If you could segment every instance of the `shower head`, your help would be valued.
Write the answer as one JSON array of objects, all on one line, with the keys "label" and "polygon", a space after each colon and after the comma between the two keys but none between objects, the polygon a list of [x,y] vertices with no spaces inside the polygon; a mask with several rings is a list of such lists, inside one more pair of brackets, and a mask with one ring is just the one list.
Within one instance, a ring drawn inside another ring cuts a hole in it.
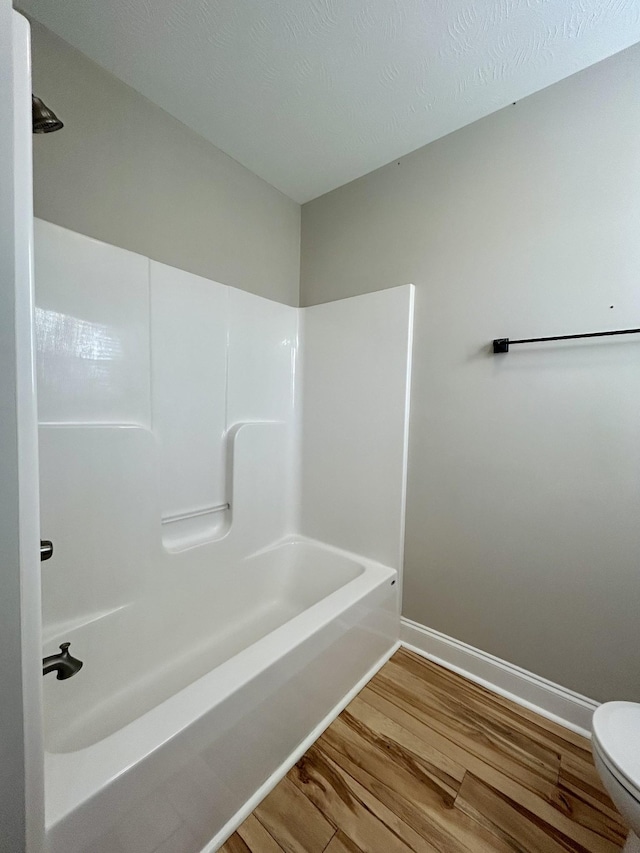
[{"label": "shower head", "polygon": [[32,94],[32,125],[33,133],[47,133],[56,131],[64,127],[63,122],[36,96]]}]

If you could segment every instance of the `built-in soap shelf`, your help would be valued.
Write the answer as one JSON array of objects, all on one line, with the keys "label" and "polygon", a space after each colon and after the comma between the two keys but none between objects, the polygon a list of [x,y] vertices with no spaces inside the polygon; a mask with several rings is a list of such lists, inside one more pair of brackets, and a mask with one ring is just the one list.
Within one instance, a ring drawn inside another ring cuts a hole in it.
[{"label": "built-in soap shelf", "polygon": [[231,507],[229,502],[217,505],[165,516],[161,518],[163,544],[167,551],[176,552],[222,538],[228,532],[231,522]]},{"label": "built-in soap shelf", "polygon": [[[261,447],[262,439],[255,445],[256,438],[249,437],[267,428],[269,436],[274,427],[283,428],[287,425],[283,421],[271,420],[237,422],[228,429],[223,439],[225,462],[225,492],[229,497],[229,501],[180,512],[163,513],[161,517],[162,543],[166,551],[175,554],[202,545],[215,542],[225,538],[230,531],[233,520],[232,505],[236,503],[244,504],[248,497],[245,485],[238,494],[235,474],[238,461],[238,440],[241,433],[245,435],[241,452],[247,458],[243,461],[259,465],[263,451],[258,450],[255,460],[256,447]],[[274,435],[272,440],[276,442],[272,448],[272,453],[277,453],[278,438]]]}]

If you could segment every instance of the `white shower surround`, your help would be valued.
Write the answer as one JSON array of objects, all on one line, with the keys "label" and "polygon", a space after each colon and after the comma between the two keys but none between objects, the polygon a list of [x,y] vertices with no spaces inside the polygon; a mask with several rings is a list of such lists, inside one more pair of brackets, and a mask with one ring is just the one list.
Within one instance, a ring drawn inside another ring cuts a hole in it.
[{"label": "white shower surround", "polygon": [[402,551],[413,293],[410,285],[308,309],[295,309],[170,268],[44,222],[36,221],[36,257],[42,534],[55,540],[55,558],[43,566],[44,655],[67,639],[86,666],[69,682],[45,678],[46,820],[50,853],[131,852],[142,839],[150,851],[214,849],[312,736],[339,710],[352,689],[387,657],[397,642]]}]

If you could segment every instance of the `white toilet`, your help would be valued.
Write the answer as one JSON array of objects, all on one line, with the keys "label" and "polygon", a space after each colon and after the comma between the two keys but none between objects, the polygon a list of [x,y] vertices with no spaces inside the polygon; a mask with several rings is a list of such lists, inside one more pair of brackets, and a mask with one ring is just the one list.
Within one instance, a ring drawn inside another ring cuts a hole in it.
[{"label": "white toilet", "polygon": [[594,714],[592,725],[593,736],[592,745],[595,764],[604,785],[626,823],[630,826],[631,830],[624,848],[624,853],[640,853],[640,704],[631,702],[618,701],[606,703],[598,707]]}]

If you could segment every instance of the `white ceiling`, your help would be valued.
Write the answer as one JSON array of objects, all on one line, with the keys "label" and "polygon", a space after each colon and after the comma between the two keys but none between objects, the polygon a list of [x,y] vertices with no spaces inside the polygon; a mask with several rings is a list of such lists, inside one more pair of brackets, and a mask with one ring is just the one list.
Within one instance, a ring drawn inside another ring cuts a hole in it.
[{"label": "white ceiling", "polygon": [[75,47],[299,203],[307,201],[604,58],[640,40],[640,0],[54,0],[21,0],[22,8]]}]

